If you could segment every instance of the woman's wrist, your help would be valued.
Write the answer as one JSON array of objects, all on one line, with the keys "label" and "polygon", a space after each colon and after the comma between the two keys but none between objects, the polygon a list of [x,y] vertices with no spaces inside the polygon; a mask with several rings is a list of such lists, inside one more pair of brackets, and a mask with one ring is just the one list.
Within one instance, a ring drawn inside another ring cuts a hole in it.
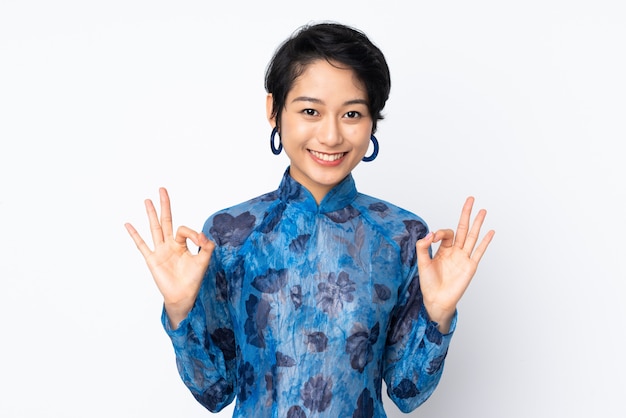
[{"label": "woman's wrist", "polygon": [[444,308],[434,304],[429,304],[431,305],[425,303],[424,305],[430,320],[437,323],[439,331],[443,334],[448,333],[450,328],[451,323],[456,311],[456,307],[452,308]]},{"label": "woman's wrist", "polygon": [[176,330],[181,322],[186,318],[193,307],[193,303],[169,303],[165,302],[164,307],[172,330]]}]

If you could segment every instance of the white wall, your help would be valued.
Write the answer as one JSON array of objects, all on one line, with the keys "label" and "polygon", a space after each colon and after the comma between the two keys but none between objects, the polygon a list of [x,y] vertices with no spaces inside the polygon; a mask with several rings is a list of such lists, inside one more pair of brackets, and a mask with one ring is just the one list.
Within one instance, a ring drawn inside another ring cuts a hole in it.
[{"label": "white wall", "polygon": [[[169,187],[176,223],[199,228],[211,212],[275,188],[288,161],[269,152],[262,73],[276,46],[303,22],[334,19],[363,29],[386,53],[392,72],[392,95],[377,134],[382,146],[379,159],[354,171],[360,190],[397,203],[423,216],[433,228],[454,227],[465,196],[474,194],[478,205],[489,209],[488,226],[498,233],[460,307],[460,320],[441,384],[433,397],[410,417],[624,417],[624,407],[625,229],[624,155],[626,103],[625,14],[620,1],[544,1],[292,2],[239,2],[91,1],[5,1],[0,1],[0,316],[3,324],[0,363],[0,417],[207,417],[177,377],[172,348],[159,323],[161,299],[141,258],[122,225],[129,220],[147,234],[143,198],[156,198],[159,185]],[[389,404],[390,417],[402,416]]]}]

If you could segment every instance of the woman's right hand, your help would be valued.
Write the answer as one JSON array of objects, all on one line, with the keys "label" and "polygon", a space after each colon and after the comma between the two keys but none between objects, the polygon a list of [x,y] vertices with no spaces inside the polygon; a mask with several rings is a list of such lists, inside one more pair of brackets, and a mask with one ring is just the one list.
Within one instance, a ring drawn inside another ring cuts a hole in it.
[{"label": "woman's right hand", "polygon": [[[133,226],[128,223],[124,224],[126,228],[145,260],[159,290],[164,298],[164,305],[172,329],[176,329],[192,308],[199,291],[201,284],[215,246],[202,232],[197,232],[184,226],[179,227],[174,237],[170,201],[166,188],[159,188],[161,215],[159,219],[152,201],[148,199],[145,202],[154,247],[152,251]],[[192,254],[187,245],[187,238],[201,249],[197,254]]]}]

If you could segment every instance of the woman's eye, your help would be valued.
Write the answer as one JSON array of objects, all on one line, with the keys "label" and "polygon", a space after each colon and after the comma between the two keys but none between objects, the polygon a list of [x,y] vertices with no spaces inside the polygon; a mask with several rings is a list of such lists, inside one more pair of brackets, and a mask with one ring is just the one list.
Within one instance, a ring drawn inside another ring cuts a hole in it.
[{"label": "woman's eye", "polygon": [[317,115],[317,112],[313,109],[305,109],[304,108],[303,113],[308,116],[313,116]]}]

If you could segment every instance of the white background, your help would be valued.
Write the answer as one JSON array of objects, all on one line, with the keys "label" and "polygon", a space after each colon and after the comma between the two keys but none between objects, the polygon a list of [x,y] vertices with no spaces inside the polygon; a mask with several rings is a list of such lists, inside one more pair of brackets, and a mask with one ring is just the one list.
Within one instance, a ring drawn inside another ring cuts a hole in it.
[{"label": "white background", "polygon": [[[382,146],[378,160],[355,169],[358,190],[398,204],[423,216],[432,228],[455,227],[465,196],[476,195],[477,206],[488,208],[487,227],[496,229],[496,236],[459,308],[459,323],[439,389],[412,417],[625,417],[625,218],[626,15],[620,1],[537,1],[297,2],[33,1],[1,0],[0,5],[0,371],[0,417],[207,417],[177,376],[171,344],[160,326],[161,298],[142,259],[122,225],[129,220],[148,237],[143,200],[157,197],[158,186],[166,186],[171,194],[175,224],[199,228],[210,213],[276,188],[288,159],[271,155],[263,85],[264,68],[278,44],[303,23],[329,18],[364,30],[385,52],[392,72],[392,93],[377,135]],[[390,402],[386,402],[390,417],[402,416]]]}]

